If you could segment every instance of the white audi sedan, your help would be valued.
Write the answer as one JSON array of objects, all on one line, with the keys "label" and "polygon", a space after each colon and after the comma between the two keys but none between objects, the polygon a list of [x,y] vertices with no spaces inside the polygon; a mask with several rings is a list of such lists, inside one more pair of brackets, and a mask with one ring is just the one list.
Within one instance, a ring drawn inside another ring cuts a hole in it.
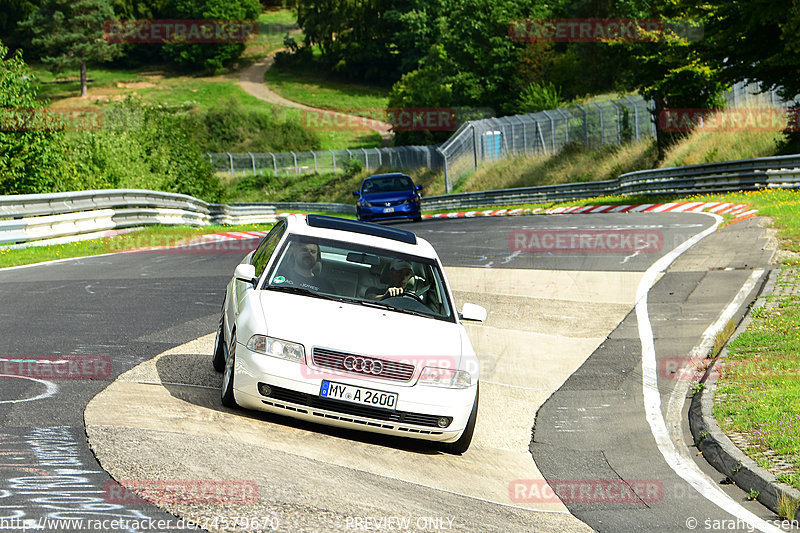
[{"label": "white audi sedan", "polygon": [[278,222],[255,250],[238,265],[226,291],[213,357],[215,370],[223,372],[222,403],[227,406],[260,410],[335,426],[439,442],[444,452],[463,453],[470,445],[477,417],[479,368],[477,358],[461,320],[486,320],[486,309],[467,303],[458,313],[439,258],[431,245],[411,232],[390,227],[321,215],[294,215]]}]

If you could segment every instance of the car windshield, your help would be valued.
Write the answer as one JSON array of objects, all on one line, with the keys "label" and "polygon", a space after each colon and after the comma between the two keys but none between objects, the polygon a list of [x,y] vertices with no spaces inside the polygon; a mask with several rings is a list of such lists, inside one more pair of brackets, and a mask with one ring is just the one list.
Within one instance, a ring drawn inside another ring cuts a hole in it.
[{"label": "car windshield", "polygon": [[363,185],[363,193],[367,194],[406,191],[413,189],[413,183],[409,177],[400,175],[401,176],[388,176],[366,180]]},{"label": "car windshield", "polygon": [[401,254],[388,250],[339,241],[316,239],[292,235],[286,242],[262,286],[266,290],[285,291],[313,297],[332,298],[350,303],[450,321],[455,321],[452,307],[439,266],[433,259]]}]

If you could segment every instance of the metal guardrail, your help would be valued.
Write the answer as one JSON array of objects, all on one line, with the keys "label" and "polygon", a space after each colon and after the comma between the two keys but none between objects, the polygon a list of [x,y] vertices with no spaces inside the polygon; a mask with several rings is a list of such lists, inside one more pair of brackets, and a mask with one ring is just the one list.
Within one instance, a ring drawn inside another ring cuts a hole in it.
[{"label": "metal guardrail", "polygon": [[94,235],[99,232],[158,224],[202,226],[217,224],[271,223],[276,221],[274,206],[263,204],[235,205],[211,204],[187,195],[145,190],[120,189],[41,194],[0,196],[0,245],[15,245],[78,236]]},{"label": "metal guardrail", "polygon": [[270,204],[275,207],[277,212],[319,212],[356,215],[356,207],[354,204],[332,203],[291,202],[277,202]]},{"label": "metal guardrail", "polygon": [[790,155],[641,171],[624,174],[613,180],[600,181],[463,193],[423,198],[422,208],[429,211],[473,208],[575,200],[606,196],[712,193],[769,188],[800,188],[800,155]]},{"label": "metal guardrail", "polygon": [[[287,202],[272,204],[253,203],[243,204],[210,204],[187,195],[141,190],[99,190],[51,194],[0,196],[0,245],[21,244],[69,236],[90,235],[103,231],[157,224],[177,224],[190,225],[267,223],[276,221],[276,211],[317,211],[354,214],[356,208],[352,204]],[[605,196],[712,193],[771,188],[800,188],[800,154],[641,171],[624,174],[613,180],[464,193],[422,198],[422,208],[427,211],[474,208],[574,200]]]},{"label": "metal guardrail", "polygon": [[442,156],[435,146],[406,146],[379,148],[358,148],[339,150],[324,150],[303,152],[229,153],[205,153],[216,172],[225,172],[232,176],[248,177],[267,176],[300,176],[306,174],[344,171],[348,165],[357,162],[364,168],[370,170],[381,168],[390,168],[400,170],[410,170],[419,168],[438,169],[442,168],[443,162]]}]

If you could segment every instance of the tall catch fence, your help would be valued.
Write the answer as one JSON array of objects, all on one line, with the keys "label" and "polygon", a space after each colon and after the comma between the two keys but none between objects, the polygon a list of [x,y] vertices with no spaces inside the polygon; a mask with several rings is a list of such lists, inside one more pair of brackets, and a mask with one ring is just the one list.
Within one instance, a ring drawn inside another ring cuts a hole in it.
[{"label": "tall catch fence", "polygon": [[337,150],[271,153],[211,153],[207,155],[213,168],[218,172],[226,172],[233,176],[299,176],[304,174],[336,172],[343,171],[357,162],[365,169],[372,170],[383,168],[402,170],[410,170],[420,168],[439,169],[443,168],[443,159],[436,146],[402,146],[386,148],[365,148]]},{"label": "tall catch fence", "polygon": [[[207,154],[213,167],[219,172],[227,172],[233,175],[269,175],[280,176],[343,171],[356,160],[367,170],[387,169],[396,170],[430,169],[443,171],[446,191],[451,193],[457,179],[486,163],[521,154],[552,155],[571,142],[591,147],[607,144],[622,144],[656,136],[656,128],[653,116],[654,103],[635,95],[527,114],[465,121],[447,141],[438,146],[409,146],[385,148],[366,148],[305,152],[263,153],[221,153]],[[798,99],[786,102],[773,90],[762,92],[758,84],[737,83],[725,94],[729,108],[748,107],[785,107],[797,105]]]}]

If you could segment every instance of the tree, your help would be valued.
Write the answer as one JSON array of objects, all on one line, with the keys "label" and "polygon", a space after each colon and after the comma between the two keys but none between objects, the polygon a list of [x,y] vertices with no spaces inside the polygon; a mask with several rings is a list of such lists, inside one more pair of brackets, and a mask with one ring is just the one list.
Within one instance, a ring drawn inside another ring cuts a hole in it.
[{"label": "tree", "polygon": [[37,100],[36,80],[24,61],[20,50],[8,58],[9,49],[0,42],[0,194],[18,194],[47,192],[60,180],[62,163],[61,134],[48,119],[43,103]]},{"label": "tree", "polygon": [[800,38],[800,0],[789,0],[778,2],[766,0],[750,0],[746,2],[721,0],[708,0],[698,3],[681,0],[690,15],[702,19],[705,25],[705,38],[700,51],[704,58],[716,67],[727,82],[750,80],[761,81],[764,89],[780,89],[785,98],[790,99],[800,93]]},{"label": "tree", "polygon": [[[215,72],[239,57],[245,49],[245,44],[241,42],[203,43],[195,43],[174,41],[163,43],[162,50],[164,57],[175,64],[185,68],[195,69],[200,68],[210,72]],[[173,0],[169,12],[170,18],[183,19],[226,20],[254,20],[258,17],[261,7],[258,0]]]},{"label": "tree", "polygon": [[436,23],[444,8],[444,0],[303,0],[298,3],[298,24],[303,28],[305,46],[318,45],[322,55],[322,62],[329,69],[347,77],[385,84],[394,83],[403,74],[417,67],[418,63],[435,41],[436,33]]},{"label": "tree", "polygon": [[119,46],[106,42],[103,37],[104,24],[114,19],[114,13],[108,0],[43,0],[41,6],[19,25],[32,36],[31,43],[43,53],[42,61],[47,64],[53,73],[58,74],[69,68],[80,67],[81,97],[87,96],[87,64],[103,63],[112,60],[120,54]]},{"label": "tree", "polygon": [[653,116],[656,126],[656,136],[659,161],[665,156],[667,149],[685,133],[664,130],[659,118],[663,112],[671,108],[689,108],[716,109],[725,105],[721,94],[727,86],[718,69],[701,51],[704,45],[701,38],[706,21],[702,19],[686,17],[686,9],[671,0],[658,0],[632,15],[642,19],[658,18],[661,22],[661,31],[648,34],[651,38],[642,42],[615,42],[610,44],[621,48],[625,53],[620,55],[620,65],[625,75],[620,82],[623,89],[637,89],[643,97],[654,100]]}]

